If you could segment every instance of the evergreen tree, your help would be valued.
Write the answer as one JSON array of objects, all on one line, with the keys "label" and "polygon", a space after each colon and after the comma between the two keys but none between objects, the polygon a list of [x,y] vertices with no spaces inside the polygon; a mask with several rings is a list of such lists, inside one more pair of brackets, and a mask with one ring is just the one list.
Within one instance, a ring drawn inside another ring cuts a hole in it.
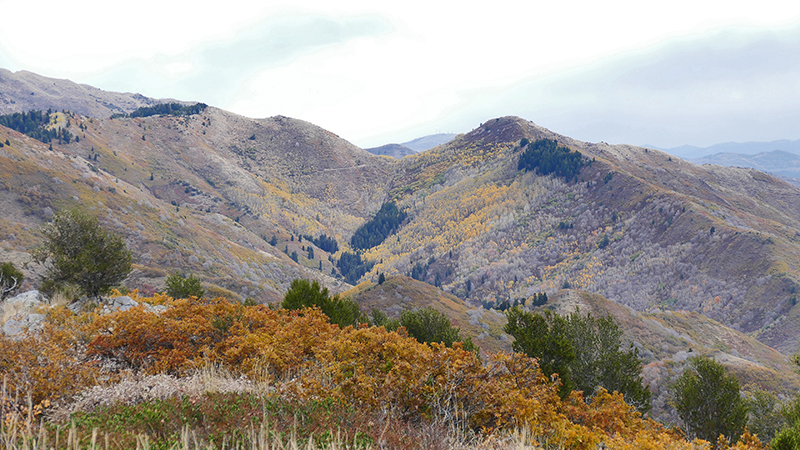
[{"label": "evergreen tree", "polygon": [[573,390],[582,391],[587,398],[591,398],[597,388],[602,387],[611,392],[617,391],[623,394],[625,401],[644,413],[650,409],[651,392],[644,386],[641,373],[642,365],[636,349],[621,350],[622,332],[611,316],[596,318],[590,314],[582,315],[579,309],[564,317],[549,311],[539,314],[529,312],[517,307],[505,311],[508,321],[503,330],[514,337],[513,349],[539,359],[541,370],[547,375],[558,374],[562,383],[559,393],[563,398]]},{"label": "evergreen tree", "polygon": [[723,435],[735,443],[743,431],[747,421],[747,407],[741,395],[738,380],[727,373],[721,363],[707,357],[694,357],[689,360],[691,366],[679,377],[672,388],[675,398],[675,405],[679,415],[685,425],[689,435],[715,443],[719,436]]},{"label": "evergreen tree", "polygon": [[388,236],[398,229],[401,223],[406,219],[407,215],[404,211],[400,210],[392,200],[384,204],[373,219],[367,222],[357,229],[351,239],[351,245],[354,249],[361,250],[369,249],[381,244]]},{"label": "evergreen tree", "polygon": [[549,139],[541,139],[527,144],[526,149],[520,156],[518,164],[518,170],[523,170],[528,171],[535,170],[541,175],[545,175],[554,174],[559,177],[563,177],[568,181],[576,179],[580,171],[585,164],[584,158],[580,152],[571,150],[564,146],[559,145],[557,141]]},{"label": "evergreen tree", "polygon": [[538,359],[540,368],[546,376],[558,374],[561,384],[559,394],[563,399],[573,390],[574,386],[571,377],[570,365],[576,358],[575,349],[566,332],[567,322],[564,318],[550,311],[546,311],[542,314],[533,314],[517,308],[506,311],[507,323],[504,327],[504,331],[513,337],[512,349]]},{"label": "evergreen tree", "polygon": [[347,326],[356,326],[360,323],[368,322],[366,316],[361,313],[359,305],[354,301],[348,298],[342,299],[337,295],[331,298],[327,288],[322,288],[317,281],[311,281],[304,279],[294,279],[281,304],[284,309],[295,310],[310,307],[319,307],[321,311],[329,317],[330,322],[338,325],[343,328]]},{"label": "evergreen tree", "polygon": [[75,283],[86,296],[94,297],[107,292],[114,286],[126,278],[131,270],[131,253],[121,236],[106,230],[100,226],[97,218],[86,214],[78,210],[68,210],[55,215],[52,222],[42,226],[41,231],[45,238],[45,242],[33,252],[33,260],[46,266],[46,273],[43,289],[48,290],[64,284]]},{"label": "evergreen tree", "polygon": [[340,257],[336,265],[342,275],[347,282],[354,285],[358,283],[362,276],[368,272],[375,264],[371,262],[362,260],[361,256],[358,253],[344,252]]},{"label": "evergreen tree", "polygon": [[422,343],[440,342],[451,348],[455,342],[462,342],[463,348],[470,351],[477,351],[478,347],[474,345],[470,338],[464,339],[460,338],[460,329],[452,326],[451,321],[442,313],[431,307],[401,312],[399,320],[388,319],[386,315],[377,309],[373,309],[372,318],[374,326],[383,326],[390,331],[395,331],[401,327],[405,328],[409,336]]}]

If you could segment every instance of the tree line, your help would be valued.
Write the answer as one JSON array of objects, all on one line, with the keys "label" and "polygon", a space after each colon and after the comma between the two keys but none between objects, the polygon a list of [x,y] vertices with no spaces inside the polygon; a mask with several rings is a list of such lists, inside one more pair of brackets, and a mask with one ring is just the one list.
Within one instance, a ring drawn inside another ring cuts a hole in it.
[{"label": "tree line", "polygon": [[164,103],[151,106],[138,108],[129,114],[117,113],[112,115],[110,119],[121,118],[132,118],[147,117],[155,115],[169,115],[178,116],[199,114],[207,108],[207,105],[203,103],[196,103],[192,105],[184,105],[177,103]]}]

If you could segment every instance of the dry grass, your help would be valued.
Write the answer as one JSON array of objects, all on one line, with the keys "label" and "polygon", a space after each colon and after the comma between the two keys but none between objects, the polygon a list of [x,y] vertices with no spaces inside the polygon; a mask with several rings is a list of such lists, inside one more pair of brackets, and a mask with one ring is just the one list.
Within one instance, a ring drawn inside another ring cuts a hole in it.
[{"label": "dry grass", "polygon": [[[6,392],[5,383],[0,393],[0,448],[11,450],[37,450],[54,449],[77,450],[103,450],[123,448],[115,444],[118,436],[93,428],[89,437],[85,428],[81,428],[69,417],[76,412],[88,413],[113,404],[129,405],[186,396],[196,398],[209,392],[247,394],[268,396],[276,390],[267,384],[254,382],[217,366],[209,365],[189,376],[180,378],[168,375],[138,376],[133,375],[111,386],[95,386],[80,393],[67,405],[51,408],[44,414],[30,402],[20,401]],[[265,421],[240,431],[249,445],[244,446],[209,443],[193,429],[185,427],[181,430],[180,441],[168,447],[146,434],[136,435],[136,449],[200,450],[228,448],[256,450],[333,450],[358,449],[366,450],[395,448],[392,444],[381,440],[374,445],[362,442],[346,442],[341,430],[329,433],[331,437],[323,446],[314,438],[300,439],[295,428],[289,433],[281,431]],[[412,443],[408,448],[467,450],[524,450],[540,448],[531,445],[532,437],[526,430],[516,430],[504,436],[479,437],[472,432],[456,429],[445,424],[429,423],[409,427],[403,432]],[[376,420],[375,426],[391,433],[390,427],[396,427],[396,423],[385,417],[383,421]]]},{"label": "dry grass", "polygon": [[143,376],[136,374],[132,374],[115,384],[108,386],[94,386],[81,392],[68,404],[52,408],[48,415],[53,422],[65,422],[69,420],[70,415],[76,412],[92,412],[100,407],[116,404],[134,405],[139,403],[185,396],[198,397],[206,393],[247,393],[261,395],[273,392],[274,388],[266,384],[252,381],[243,376],[237,376],[225,369],[215,365],[207,365],[190,376],[180,377],[164,374]]}]

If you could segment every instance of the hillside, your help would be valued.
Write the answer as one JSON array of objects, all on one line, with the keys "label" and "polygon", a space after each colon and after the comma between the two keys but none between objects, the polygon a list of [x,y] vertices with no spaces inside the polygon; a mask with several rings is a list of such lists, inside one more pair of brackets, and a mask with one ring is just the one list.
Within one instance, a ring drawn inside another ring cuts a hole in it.
[{"label": "hillside", "polygon": [[[41,239],[36,227],[61,208],[80,207],[98,214],[102,223],[126,236],[137,270],[125,284],[148,293],[163,288],[164,276],[175,271],[195,273],[216,293],[271,302],[281,298],[292,278],[316,278],[337,293],[349,289],[335,265],[356,229],[370,219],[387,200],[395,200],[408,216],[397,231],[361,256],[376,265],[360,281],[376,281],[378,274],[414,276],[463,301],[468,309],[527,299],[541,291],[553,295],[566,286],[595,293],[641,313],[662,310],[698,312],[788,354],[796,350],[800,330],[796,294],[800,272],[800,190],[757,170],[695,165],[660,151],[630,146],[576,141],[515,117],[494,118],[438,147],[397,160],[369,153],[312,124],[285,116],[251,120],[210,106],[197,115],[99,119],[72,112],[53,114],[47,127],[70,130],[75,140],[45,144],[6,128],[0,128],[0,168],[0,206],[6,213],[0,220],[0,251],[26,252]],[[582,154],[585,164],[575,178],[525,171],[518,166],[523,144],[547,138]],[[332,254],[307,241],[323,234],[336,239],[340,249]]]},{"label": "hillside", "polygon": [[[496,302],[528,298],[541,290],[551,295],[564,286],[585,289],[642,312],[658,308],[698,311],[735,329],[756,335],[761,341],[787,352],[797,347],[796,293],[798,276],[798,189],[756,170],[693,165],[662,152],[629,146],[585,143],[561,136],[518,118],[498,118],[438,148],[399,161],[404,170],[391,193],[409,210],[410,222],[393,238],[365,254],[371,260],[384,261],[372,270],[408,274],[418,264],[427,266],[423,279],[471,302]],[[577,150],[596,161],[582,170],[578,183],[519,171],[516,164],[522,139],[550,138]]]},{"label": "hillside", "polygon": [[341,294],[358,302],[364,312],[368,312],[376,308],[386,313],[389,318],[398,318],[402,311],[432,307],[447,316],[455,327],[460,328],[462,338],[470,337],[482,350],[494,352],[502,350],[510,351],[510,337],[503,332],[502,328],[506,321],[505,316],[497,310],[485,310],[479,307],[471,307],[457,297],[445,293],[431,285],[404,276],[390,276],[381,285],[367,281]]},{"label": "hillside", "polygon": [[141,107],[150,106],[168,101],[149,98],[136,93],[118,93],[101,90],[85,84],[78,84],[68,80],[45,77],[28,71],[13,72],[0,68],[0,115],[16,112],[26,112],[30,110],[69,110],[85,116],[97,118],[107,118],[116,113],[129,113]]},{"label": "hillside", "polygon": [[[340,239],[382,202],[380,190],[365,192],[359,187],[384,178],[386,162],[308,123],[283,117],[254,121],[209,107],[200,115],[185,117],[160,116],[132,119],[94,119],[72,113],[55,115],[52,127],[69,127],[79,138],[67,144],[52,143],[53,148],[8,129],[0,129],[0,142],[10,142],[0,149],[0,186],[4,211],[8,211],[0,224],[0,239],[7,250],[31,250],[38,242],[36,226],[61,208],[82,207],[99,215],[102,223],[126,236],[138,270],[129,286],[148,292],[164,287],[151,283],[173,271],[193,272],[211,284],[232,291],[234,298],[250,296],[267,301],[279,299],[292,279],[299,277],[318,278],[333,286],[341,284],[328,277],[332,266],[325,252],[318,248],[316,261],[299,258],[297,264],[288,257],[294,252],[304,255],[306,245],[294,236],[302,234],[318,236],[322,232]],[[279,243],[274,247],[266,243],[274,234]]]}]

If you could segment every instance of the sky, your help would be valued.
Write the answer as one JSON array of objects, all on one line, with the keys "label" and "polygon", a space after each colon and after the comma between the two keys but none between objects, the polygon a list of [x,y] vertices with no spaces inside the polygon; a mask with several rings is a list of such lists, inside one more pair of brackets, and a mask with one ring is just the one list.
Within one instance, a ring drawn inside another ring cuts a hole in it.
[{"label": "sky", "polygon": [[0,67],[14,71],[27,70],[49,77],[64,78],[110,91],[137,92],[150,97],[199,101],[252,118],[282,115],[312,122],[362,147],[404,142],[429,134],[466,132],[495,117],[515,115],[575,139],[671,148],[682,145],[709,146],[717,143],[800,139],[800,2],[675,0],[669,2],[496,0],[489,2],[343,0],[243,1],[206,2],[170,1],[111,2],[106,0],[38,1],[0,0]]}]

